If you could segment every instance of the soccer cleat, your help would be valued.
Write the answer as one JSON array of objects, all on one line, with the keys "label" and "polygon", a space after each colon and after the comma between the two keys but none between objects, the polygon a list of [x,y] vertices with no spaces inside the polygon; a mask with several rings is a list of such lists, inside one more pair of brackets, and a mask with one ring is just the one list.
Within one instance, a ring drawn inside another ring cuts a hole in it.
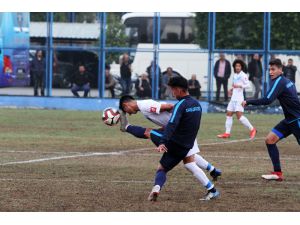
[{"label": "soccer cleat", "polygon": [[203,201],[207,201],[218,198],[220,195],[220,194],[217,190],[213,193],[214,192],[208,192],[204,197],[199,200]]},{"label": "soccer cleat", "polygon": [[126,126],[127,126],[129,122],[128,123],[128,119],[125,112],[121,110],[120,111],[120,129],[122,132],[126,132]]},{"label": "soccer cleat", "polygon": [[251,140],[255,138],[257,131],[254,127],[250,132],[250,138]]},{"label": "soccer cleat", "polygon": [[215,181],[219,178],[218,177],[222,175],[222,174],[221,170],[220,170],[216,168],[214,170],[210,172],[210,174],[214,181]]},{"label": "soccer cleat", "polygon": [[155,185],[152,189],[151,193],[149,194],[148,199],[150,201],[157,201],[158,196],[160,191],[160,187],[159,185]]},{"label": "soccer cleat", "polygon": [[283,173],[281,172],[271,172],[271,174],[263,175],[262,174],[262,178],[268,180],[283,181]]},{"label": "soccer cleat", "polygon": [[230,133],[225,133],[217,135],[217,137],[222,138],[230,138]]}]

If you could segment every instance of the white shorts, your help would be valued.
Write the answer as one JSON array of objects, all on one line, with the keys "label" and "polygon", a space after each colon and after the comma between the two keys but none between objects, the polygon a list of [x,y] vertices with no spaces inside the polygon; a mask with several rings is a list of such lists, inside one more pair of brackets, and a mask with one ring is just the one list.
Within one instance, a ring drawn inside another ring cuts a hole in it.
[{"label": "white shorts", "polygon": [[227,111],[236,112],[244,112],[244,107],[242,106],[242,102],[240,101],[230,101],[227,107]]},{"label": "white shorts", "polygon": [[193,149],[189,149],[191,150],[187,153],[186,157],[193,155],[200,152],[199,147],[197,141],[197,139],[195,139],[194,144],[192,148]]}]

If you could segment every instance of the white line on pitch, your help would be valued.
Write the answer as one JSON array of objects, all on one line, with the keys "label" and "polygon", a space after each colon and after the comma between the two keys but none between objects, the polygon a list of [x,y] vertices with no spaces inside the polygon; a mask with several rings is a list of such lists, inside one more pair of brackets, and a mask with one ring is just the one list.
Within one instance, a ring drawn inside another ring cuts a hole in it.
[{"label": "white line on pitch", "polygon": [[[21,164],[27,164],[40,162],[58,160],[74,158],[86,157],[97,156],[103,156],[118,155],[126,153],[130,153],[135,152],[150,150],[154,148],[155,147],[147,147],[149,148],[132,149],[128,150],[124,150],[113,152],[91,152],[73,155],[68,155],[51,157],[35,159],[30,160],[16,161],[4,163],[1,163],[0,166],[12,165]],[[238,139],[240,140],[235,140],[223,142],[219,142],[202,144],[202,146],[216,145],[223,144],[228,144],[240,142],[250,141],[250,139]],[[254,140],[259,140],[259,138],[258,138]]]}]

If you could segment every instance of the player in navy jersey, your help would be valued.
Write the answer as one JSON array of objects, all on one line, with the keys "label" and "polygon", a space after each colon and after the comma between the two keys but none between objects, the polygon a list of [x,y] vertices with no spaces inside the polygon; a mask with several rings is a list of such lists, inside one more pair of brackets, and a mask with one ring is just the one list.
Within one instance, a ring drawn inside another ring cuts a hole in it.
[{"label": "player in navy jersey", "polygon": [[296,137],[298,143],[300,146],[300,103],[295,85],[295,84],[283,76],[282,69],[283,66],[280,59],[274,59],[269,62],[269,68],[271,81],[270,85],[270,89],[267,93],[266,96],[260,99],[254,99],[243,101],[242,105],[245,107],[247,105],[267,105],[271,103],[276,99],[278,99],[283,110],[285,119],[284,119],[275,126],[267,136],[265,140],[269,155],[271,159],[273,166],[274,170],[271,174],[263,175],[261,177],[267,180],[272,180],[283,181],[283,174],[281,170],[279,151],[277,147],[276,143],[282,139],[292,134]]}]

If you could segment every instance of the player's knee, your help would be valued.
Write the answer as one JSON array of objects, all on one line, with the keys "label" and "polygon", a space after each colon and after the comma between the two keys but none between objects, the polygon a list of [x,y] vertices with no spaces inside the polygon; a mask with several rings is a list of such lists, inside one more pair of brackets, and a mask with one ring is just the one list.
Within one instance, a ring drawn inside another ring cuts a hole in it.
[{"label": "player's knee", "polygon": [[183,163],[185,164],[190,163],[195,161],[194,156],[195,155],[190,155],[192,156],[188,156],[183,159]]},{"label": "player's knee", "polygon": [[271,136],[267,136],[265,139],[265,143],[268,144],[275,144],[277,142],[276,138],[275,138]]}]

